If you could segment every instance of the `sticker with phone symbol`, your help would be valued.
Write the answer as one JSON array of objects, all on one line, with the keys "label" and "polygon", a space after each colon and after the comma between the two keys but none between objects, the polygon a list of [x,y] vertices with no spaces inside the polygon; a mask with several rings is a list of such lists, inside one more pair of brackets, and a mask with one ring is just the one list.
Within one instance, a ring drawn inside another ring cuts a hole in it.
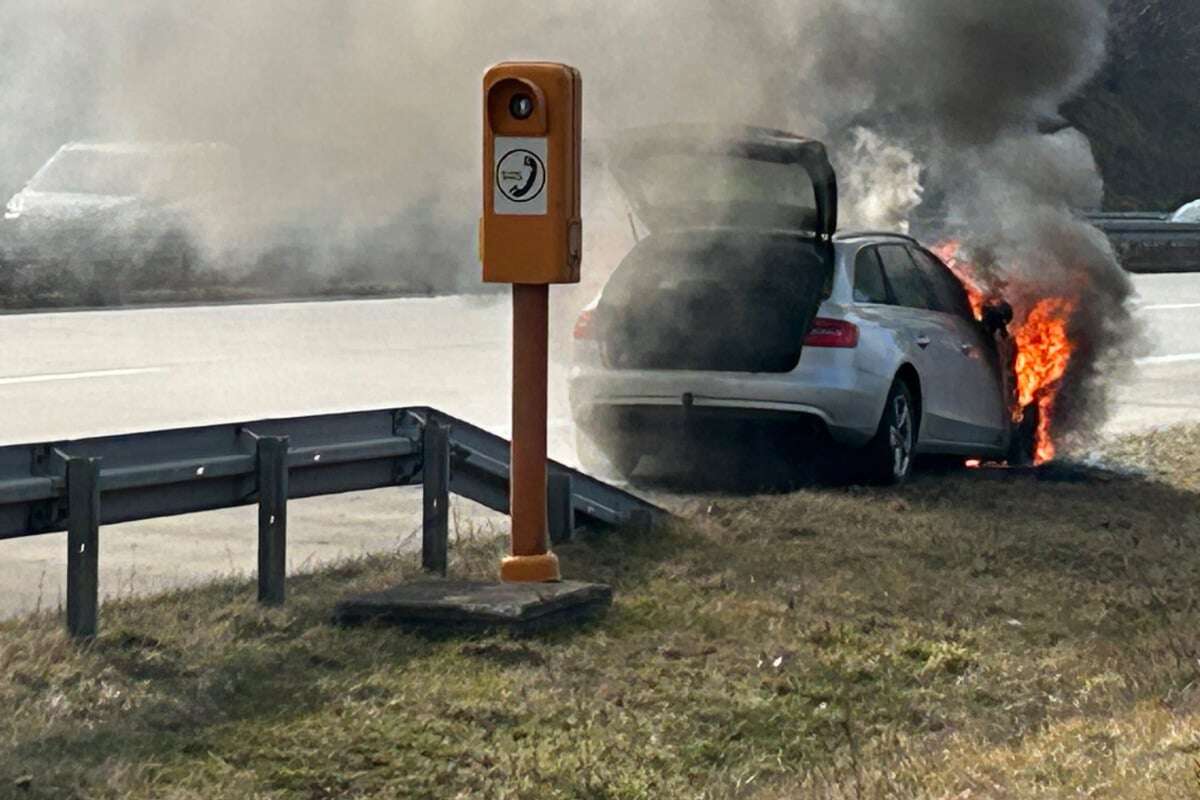
[{"label": "sticker with phone symbol", "polygon": [[531,215],[543,215],[547,214],[546,191],[548,177],[546,165],[547,140],[543,138],[509,137],[497,137],[495,141],[495,180],[494,211],[498,214]]}]

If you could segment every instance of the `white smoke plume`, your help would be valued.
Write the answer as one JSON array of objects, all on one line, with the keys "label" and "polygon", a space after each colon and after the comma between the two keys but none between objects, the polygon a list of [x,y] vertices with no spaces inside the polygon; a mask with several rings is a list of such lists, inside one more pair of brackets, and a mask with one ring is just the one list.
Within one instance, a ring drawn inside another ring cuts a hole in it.
[{"label": "white smoke plume", "polygon": [[841,178],[839,189],[839,212],[843,227],[908,233],[910,216],[922,201],[921,166],[912,152],[896,144],[886,141],[878,134],[864,127],[856,127],[852,132],[852,143],[838,160],[837,171]]},{"label": "white smoke plume", "polygon": [[[601,139],[625,127],[671,121],[759,124],[828,139],[843,165],[849,216],[864,224],[901,228],[924,188],[924,200],[999,268],[1037,272],[1007,277],[1088,287],[1078,333],[1090,343],[1074,374],[1068,423],[1084,425],[1104,403],[1096,372],[1122,340],[1129,287],[1105,243],[1070,215],[1070,208],[1096,204],[1100,183],[1086,142],[1070,135],[1045,137],[1037,129],[1094,74],[1103,61],[1108,19],[1106,0],[765,0],[741,3],[706,0],[603,3],[592,0],[511,0],[486,3],[421,0],[385,4],[368,0],[122,0],[0,0],[0,188],[12,191],[66,139],[175,139],[223,141],[239,149],[247,174],[238,231],[221,234],[253,239],[259,226],[294,219],[351,239],[380,225],[399,251],[416,239],[441,244],[436,270],[460,270],[470,284],[476,273],[472,233],[479,207],[479,77],[489,64],[508,58],[550,58],[574,63],[585,75],[585,135]],[[625,213],[615,211],[604,245],[624,235]],[[605,268],[585,253],[585,270]]]}]

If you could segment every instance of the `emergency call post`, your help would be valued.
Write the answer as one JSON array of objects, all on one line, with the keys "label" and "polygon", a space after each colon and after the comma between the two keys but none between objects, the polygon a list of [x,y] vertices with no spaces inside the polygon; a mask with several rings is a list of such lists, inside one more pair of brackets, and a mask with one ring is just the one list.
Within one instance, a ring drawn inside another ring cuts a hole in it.
[{"label": "emergency call post", "polygon": [[580,72],[564,64],[542,62],[503,62],[485,72],[483,87],[483,212],[479,237],[484,282],[513,283],[513,380],[510,485],[511,554],[501,562],[500,579],[511,582],[544,582],[560,580],[558,558],[549,550],[547,528],[547,397],[549,284],[579,282],[582,245],[580,171],[582,113]]},{"label": "emergency call post", "polygon": [[484,75],[484,180],[481,249],[484,282],[547,284],[578,282],[581,257],[580,162],[582,110],[580,72],[564,64],[537,62],[510,62],[496,65]]}]

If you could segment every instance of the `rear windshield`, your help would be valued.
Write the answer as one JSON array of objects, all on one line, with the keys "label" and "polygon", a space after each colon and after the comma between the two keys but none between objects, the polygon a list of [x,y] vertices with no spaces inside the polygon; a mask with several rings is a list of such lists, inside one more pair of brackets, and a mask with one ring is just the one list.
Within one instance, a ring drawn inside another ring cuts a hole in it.
[{"label": "rear windshield", "polygon": [[664,154],[636,160],[623,169],[620,176],[626,188],[638,201],[660,213],[686,218],[690,222],[705,222],[753,227],[783,227],[813,229],[816,224],[816,201],[812,182],[802,166],[717,154]]}]

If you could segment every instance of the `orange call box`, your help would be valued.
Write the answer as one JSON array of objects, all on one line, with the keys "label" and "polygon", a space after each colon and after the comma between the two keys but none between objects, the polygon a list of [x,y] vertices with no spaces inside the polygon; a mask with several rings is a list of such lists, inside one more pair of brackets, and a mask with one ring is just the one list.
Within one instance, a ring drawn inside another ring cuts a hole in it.
[{"label": "orange call box", "polygon": [[545,62],[505,62],[490,68],[484,76],[483,214],[480,235],[480,254],[485,282],[524,284],[574,283],[579,281],[582,245],[580,182],[582,118],[581,77],[578,70],[565,64]]}]

